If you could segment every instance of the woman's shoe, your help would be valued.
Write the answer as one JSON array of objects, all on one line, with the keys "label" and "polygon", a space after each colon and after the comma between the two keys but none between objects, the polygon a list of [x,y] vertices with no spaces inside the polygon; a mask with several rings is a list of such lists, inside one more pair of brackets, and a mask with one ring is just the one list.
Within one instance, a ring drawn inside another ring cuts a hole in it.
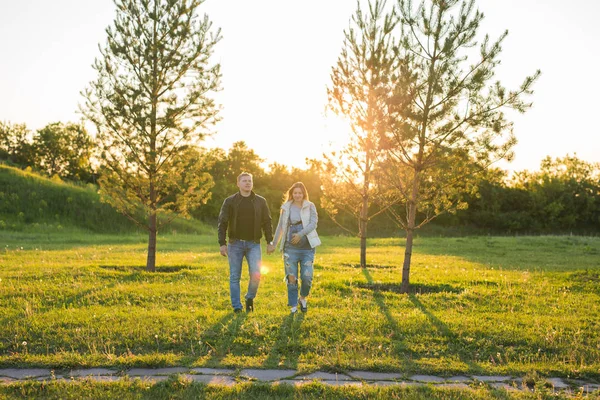
[{"label": "woman's shoe", "polygon": [[300,299],[299,303],[301,312],[305,313],[306,311],[307,313],[307,302],[306,298],[305,300]]},{"label": "woman's shoe", "polygon": [[295,307],[291,307],[291,314],[293,314],[297,313],[297,306],[293,306]]}]

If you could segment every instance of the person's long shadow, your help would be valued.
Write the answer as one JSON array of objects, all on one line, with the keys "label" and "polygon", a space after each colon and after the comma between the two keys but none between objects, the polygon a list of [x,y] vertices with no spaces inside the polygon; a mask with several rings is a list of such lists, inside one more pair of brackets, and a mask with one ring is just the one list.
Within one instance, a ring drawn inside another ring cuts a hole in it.
[{"label": "person's long shadow", "polygon": [[[402,334],[397,321],[392,315],[388,307],[385,303],[384,295],[378,290],[372,290],[373,298],[377,304],[381,312],[386,318],[389,330],[393,333],[393,341],[392,343],[394,354],[404,361],[403,362],[407,370],[415,370],[415,364],[412,359],[410,352],[404,344],[402,338]],[[367,268],[363,268],[362,271],[370,285],[373,284],[373,280]]]},{"label": "person's long shadow", "polygon": [[199,340],[201,344],[201,357],[208,356],[203,363],[204,366],[209,367],[219,366],[221,362],[231,351],[232,345],[240,330],[247,316],[244,311],[239,313],[228,313],[217,322],[203,332]]},{"label": "person's long shadow", "polygon": [[303,349],[300,339],[300,328],[306,316],[302,313],[290,314],[284,317],[280,326],[278,338],[271,348],[268,356],[262,365],[267,368],[273,368],[280,367],[292,369],[297,369],[298,359]]}]

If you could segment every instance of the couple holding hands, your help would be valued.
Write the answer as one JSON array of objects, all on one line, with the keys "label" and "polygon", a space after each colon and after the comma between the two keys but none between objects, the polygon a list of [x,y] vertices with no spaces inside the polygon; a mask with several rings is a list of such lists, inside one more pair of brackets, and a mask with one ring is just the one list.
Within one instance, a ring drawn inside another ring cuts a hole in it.
[{"label": "couple holding hands", "polygon": [[287,284],[288,304],[292,313],[296,313],[299,307],[302,312],[306,312],[308,308],[307,299],[312,285],[315,248],[321,243],[316,230],[318,217],[314,203],[310,202],[306,188],[301,181],[293,184],[284,196],[284,200],[281,207],[279,220],[274,236],[272,230],[272,219],[266,199],[254,193],[252,174],[243,171],[236,180],[239,192],[225,199],[221,208],[218,221],[218,237],[221,255],[227,257],[229,262],[229,272],[230,294],[232,306],[236,313],[242,311],[240,284],[243,258],[246,258],[250,275],[247,294],[245,296],[245,307],[247,312],[254,311],[254,301],[260,281],[261,248],[260,243],[263,233],[267,241],[267,254],[273,254],[278,244],[283,256],[285,275]]}]

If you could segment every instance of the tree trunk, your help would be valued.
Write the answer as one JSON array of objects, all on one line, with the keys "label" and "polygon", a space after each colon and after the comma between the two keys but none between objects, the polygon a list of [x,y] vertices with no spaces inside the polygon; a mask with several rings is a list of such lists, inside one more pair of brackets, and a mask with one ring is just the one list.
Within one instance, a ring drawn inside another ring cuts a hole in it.
[{"label": "tree trunk", "polygon": [[[158,84],[158,79],[157,64],[158,60],[157,49],[157,20],[154,18],[153,27],[153,40],[152,47],[153,51],[152,64],[151,106],[150,121],[150,125],[149,162],[149,170],[148,174],[149,182],[149,188],[150,212],[148,224],[149,230],[149,234],[147,260],[146,270],[149,272],[155,272],[157,231],[157,215],[156,211],[157,203],[156,199],[155,180],[157,175],[156,166],[156,140],[157,132],[156,128],[157,122]],[[154,14],[157,15],[158,2],[154,2]]]},{"label": "tree trunk", "polygon": [[149,218],[149,235],[148,246],[147,261],[146,270],[149,272],[155,272],[156,251],[157,233],[157,218],[154,212]]},{"label": "tree trunk", "polygon": [[[360,265],[363,269],[367,267],[366,254],[367,226],[368,222],[369,202],[370,171],[371,158],[370,150],[367,144],[366,152],[365,169],[364,168],[363,181],[362,204],[360,213],[359,230],[359,234],[361,242],[360,259]],[[371,114],[371,106],[369,109],[369,114]]]},{"label": "tree trunk", "polygon": [[419,185],[419,179],[420,175],[419,171],[415,171],[414,179],[412,187],[411,199],[409,201],[408,218],[407,218],[405,254],[402,273],[402,281],[400,291],[402,293],[409,293],[409,285],[410,267],[412,255],[413,242],[413,238],[415,226]]},{"label": "tree trunk", "polygon": [[360,246],[360,266],[365,269],[367,265],[366,256],[367,224],[368,202],[368,198],[364,196],[361,212],[359,226]]},{"label": "tree trunk", "polygon": [[361,245],[360,254],[360,264],[361,268],[365,268],[367,267],[366,258],[366,237],[364,236],[360,238],[360,247]]},{"label": "tree trunk", "polygon": [[414,231],[411,229],[407,229],[406,233],[407,233],[404,259],[402,273],[402,281],[400,291],[402,293],[408,293],[409,289],[409,284],[410,268],[412,252],[413,242],[413,235]]}]

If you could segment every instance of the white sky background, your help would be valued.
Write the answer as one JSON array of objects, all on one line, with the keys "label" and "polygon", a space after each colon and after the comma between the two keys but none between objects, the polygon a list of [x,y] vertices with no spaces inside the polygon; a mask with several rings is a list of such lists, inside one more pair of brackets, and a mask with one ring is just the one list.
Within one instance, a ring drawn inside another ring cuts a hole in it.
[{"label": "white sky background", "polygon": [[[343,35],[356,6],[355,0],[308,0],[292,2],[283,0],[206,0],[202,11],[208,13],[215,26],[222,29],[223,40],[219,44],[214,59],[222,64],[224,90],[217,96],[223,107],[223,120],[216,128],[217,133],[203,144],[228,149],[234,141],[243,140],[266,161],[304,167],[305,157],[318,158],[331,142],[339,142],[343,136],[340,125],[325,119],[326,88],[330,83],[330,72],[340,53]],[[600,12],[600,1],[571,0],[568,6],[561,0],[478,0],[477,5],[486,15],[479,33],[489,33],[493,39],[508,29],[497,77],[509,88],[515,88],[539,67],[543,74],[534,88],[533,107],[527,114],[514,116],[515,133],[519,141],[513,163],[499,165],[510,170],[538,169],[541,159],[548,155],[558,157],[576,153],[579,158],[593,162],[600,162],[600,128],[597,120],[600,88],[600,25],[596,20]],[[105,28],[113,22],[114,6],[111,0],[0,0],[0,121],[26,124],[31,129],[38,129],[54,121],[78,121],[81,117],[77,112],[81,91],[96,75],[90,64],[99,56],[98,43],[105,44]]]}]

